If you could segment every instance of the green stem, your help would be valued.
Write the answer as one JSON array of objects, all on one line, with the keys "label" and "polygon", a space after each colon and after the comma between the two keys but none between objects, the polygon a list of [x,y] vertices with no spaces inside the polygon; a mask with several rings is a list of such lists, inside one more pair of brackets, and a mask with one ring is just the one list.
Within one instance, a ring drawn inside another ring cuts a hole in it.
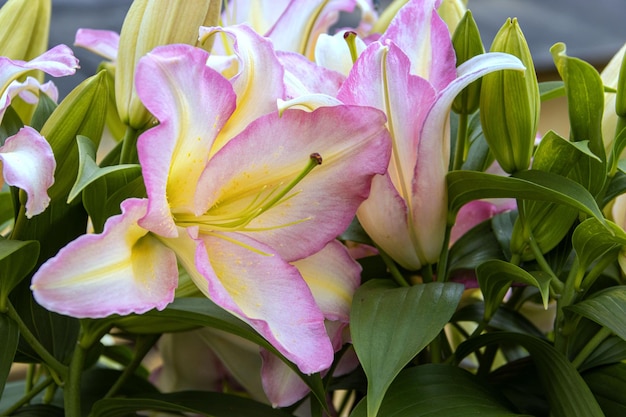
[{"label": "green stem", "polygon": [[3,415],[10,416],[16,411],[23,406],[27,404],[37,395],[47,387],[54,383],[54,379],[52,377],[48,377],[48,378],[41,382],[40,384],[36,385],[30,390],[21,398],[16,402],[12,406],[5,410]]},{"label": "green stem", "polygon": [[453,166],[452,170],[460,170],[462,166],[465,161],[467,150],[468,116],[466,113],[459,113],[459,121],[457,131],[457,137],[456,142],[454,159]]},{"label": "green stem", "polygon": [[81,336],[74,350],[70,363],[68,376],[64,388],[64,400],[65,416],[81,416],[81,402],[80,393],[82,374],[88,349],[84,346],[82,337]]},{"label": "green stem", "polygon": [[408,287],[410,286],[404,277],[391,257],[379,247],[377,247],[380,255],[387,267],[391,275],[394,280],[399,286]]},{"label": "green stem", "polygon": [[159,338],[161,334],[157,334],[153,335],[139,335],[135,347],[135,352],[131,361],[128,365],[125,366],[123,372],[103,398],[108,398],[113,397],[126,382],[134,373],[136,369],[140,366],[143,360],[147,354],[152,348]]},{"label": "green stem", "polygon": [[565,354],[567,336],[563,331],[564,323],[565,319],[564,308],[572,304],[576,297],[576,290],[575,292],[576,283],[582,280],[585,271],[581,269],[577,258],[575,258],[571,269],[565,282],[561,296],[556,298],[557,302],[557,310],[555,322],[555,338],[554,343],[555,349]]},{"label": "green stem", "polygon": [[421,270],[421,274],[424,282],[427,283],[433,282],[434,280],[433,272],[431,264],[427,264],[422,266]]},{"label": "green stem", "polygon": [[612,253],[602,259],[600,259],[592,269],[584,276],[584,280],[575,283],[575,290],[582,294],[589,290],[590,287],[594,284],[597,279],[606,269],[610,265],[616,260]]},{"label": "green stem", "polygon": [[7,302],[8,314],[18,325],[21,337],[28,343],[50,369],[53,376],[58,384],[62,385],[62,380],[64,380],[68,373],[68,368],[54,357],[39,341],[33,334],[28,327],[23,321],[15,309],[10,301]]},{"label": "green stem", "polygon": [[120,164],[129,164],[136,163],[138,159],[137,154],[137,140],[139,135],[139,131],[129,126],[128,125],[124,137],[122,141],[122,147],[120,157]]},{"label": "green stem", "polygon": [[592,337],[574,359],[571,364],[578,369],[582,364],[589,356],[607,337],[611,335],[612,331],[604,326]]},{"label": "green stem", "polygon": [[446,282],[448,278],[449,247],[452,225],[447,225],[444,236],[444,240],[438,264],[437,265],[437,280],[440,282]]}]

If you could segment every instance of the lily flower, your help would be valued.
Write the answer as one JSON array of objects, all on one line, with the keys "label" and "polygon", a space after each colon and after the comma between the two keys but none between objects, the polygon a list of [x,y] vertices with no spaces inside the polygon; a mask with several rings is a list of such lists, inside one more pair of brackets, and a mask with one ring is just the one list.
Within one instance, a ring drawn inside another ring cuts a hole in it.
[{"label": "lily flower", "polygon": [[[205,328],[191,332],[167,334],[160,339],[159,345],[163,364],[157,379],[158,386],[167,391],[186,389],[208,389],[221,392],[225,387],[238,387],[256,399],[280,407],[289,406],[301,399],[309,392],[309,388],[290,368],[274,355],[264,350],[260,356],[258,346],[246,340],[215,329]],[[351,258],[345,247],[337,241],[331,241],[323,250],[307,258],[292,263],[299,271],[311,289],[316,302],[324,315],[326,330],[336,352],[344,345],[352,298],[360,282],[361,267]]]},{"label": "lily flower", "polygon": [[[2,176],[0,180],[24,190],[27,194],[26,215],[29,218],[44,211],[50,201],[47,190],[54,182],[54,173],[56,166],[53,153],[47,141],[33,128],[26,126],[21,129],[14,135],[7,138],[4,144],[0,149],[0,159],[2,167]],[[55,77],[73,74],[78,66],[78,62],[68,47],[64,45],[60,45],[29,61],[15,60],[0,56],[0,122],[3,117],[13,98],[19,95],[27,102],[33,103],[41,92],[49,95],[55,102],[58,94],[56,88],[50,81],[42,85],[34,78],[28,77],[22,82],[17,80],[33,70],[41,70]]]},{"label": "lily flower", "polygon": [[300,53],[313,61],[316,43],[319,36],[328,32],[332,25],[337,22],[340,12],[352,12],[357,6],[361,12],[361,21],[358,30],[362,32],[368,31],[377,17],[371,0],[250,0],[232,0],[227,5],[222,17],[224,26],[245,23],[252,27],[256,32],[270,38],[278,51],[288,51]]},{"label": "lily flower", "polygon": [[199,289],[219,305],[248,323],[305,373],[318,372],[331,366],[334,350],[324,325],[324,316],[303,276],[292,263],[317,253],[348,226],[359,204],[368,196],[372,176],[384,173],[390,152],[384,114],[376,109],[345,105],[308,112],[293,110],[284,112],[281,117],[274,111],[231,131],[239,134],[218,140],[240,102],[230,81],[206,65],[208,52],[184,44],[159,47],[140,60],[135,77],[138,97],[159,123],[138,138],[138,151],[148,199],[128,199],[122,203],[122,214],[110,217],[100,235],[84,235],[69,244],[39,269],[32,279],[33,296],[47,309],[78,317],[102,317],[112,314],[130,314],[165,308],[173,299],[178,280],[177,260],[187,271]]},{"label": "lily flower", "polygon": [[517,58],[501,53],[490,53],[477,56],[456,68],[454,53],[448,28],[436,12],[439,0],[414,0],[408,2],[397,14],[380,40],[369,45],[357,61],[337,97],[344,103],[371,106],[385,111],[393,144],[393,153],[386,175],[373,178],[371,195],[358,210],[357,215],[362,225],[378,246],[406,269],[417,270],[426,265],[436,263],[443,246],[447,216],[447,197],[446,178],[450,152],[448,118],[452,102],[458,93],[471,82],[490,72],[506,69],[524,70],[523,64]]}]

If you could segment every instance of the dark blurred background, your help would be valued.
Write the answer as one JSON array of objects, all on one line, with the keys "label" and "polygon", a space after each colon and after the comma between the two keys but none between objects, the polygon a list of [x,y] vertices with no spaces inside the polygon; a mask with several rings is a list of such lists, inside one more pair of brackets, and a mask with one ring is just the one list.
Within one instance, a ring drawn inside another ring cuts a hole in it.
[{"label": "dark blurred background", "polygon": [[[528,41],[539,73],[548,79],[554,71],[549,49],[555,42],[566,42],[568,55],[580,57],[601,68],[608,60],[626,41],[626,0],[469,0],[469,5],[477,22],[487,49],[496,33],[507,17],[517,17],[521,27]],[[132,0],[52,0],[53,7],[51,27],[50,46],[63,43],[71,46],[77,29],[82,27],[100,29],[120,30],[123,19]],[[82,80],[94,73],[100,60],[92,54],[79,48],[74,48],[77,56],[81,62],[81,69],[76,76],[56,80],[62,97]],[[386,6],[391,0],[379,0],[381,9]],[[4,4],[6,0],[0,0],[0,4]]]}]

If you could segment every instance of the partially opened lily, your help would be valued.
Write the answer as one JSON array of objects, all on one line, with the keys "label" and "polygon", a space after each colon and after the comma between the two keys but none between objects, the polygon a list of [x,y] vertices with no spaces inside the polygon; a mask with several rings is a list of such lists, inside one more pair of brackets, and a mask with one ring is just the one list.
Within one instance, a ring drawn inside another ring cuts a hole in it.
[{"label": "partially opened lily", "polygon": [[246,321],[306,374],[326,369],[332,362],[334,349],[324,327],[324,316],[306,282],[292,263],[317,253],[348,226],[359,204],[367,197],[372,176],[385,172],[390,152],[384,114],[378,110],[356,106],[323,108],[311,113],[293,110],[278,116],[277,111],[260,117],[240,129],[232,128],[238,135],[215,142],[235,111],[238,99],[230,82],[207,65],[207,52],[184,44],[157,48],[140,61],[136,75],[138,96],[160,124],[142,134],[138,141],[138,152],[147,191],[147,199],[127,199],[122,205],[122,214],[109,218],[101,235],[86,235],[69,244],[43,266],[33,277],[32,286],[36,299],[49,310],[80,317],[99,317],[164,308],[173,298],[177,280],[177,260],[186,269],[200,290],[216,303]]},{"label": "partially opened lily", "polygon": [[371,197],[359,208],[358,217],[362,225],[378,246],[405,268],[415,270],[437,262],[444,240],[447,216],[447,194],[445,178],[448,171],[449,153],[448,115],[455,96],[470,83],[487,73],[504,69],[523,70],[523,66],[517,58],[504,54],[486,54],[473,58],[457,68],[448,28],[436,12],[439,0],[414,0],[408,2],[398,13],[380,40],[369,45],[359,58],[337,97],[345,103],[373,106],[386,112],[393,145],[393,155],[386,175],[373,178]]}]

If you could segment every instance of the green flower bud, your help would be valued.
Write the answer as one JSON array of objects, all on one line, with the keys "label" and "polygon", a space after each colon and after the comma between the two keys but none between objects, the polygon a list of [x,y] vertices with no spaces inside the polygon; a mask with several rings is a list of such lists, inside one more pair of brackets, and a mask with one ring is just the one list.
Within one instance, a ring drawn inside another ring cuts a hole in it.
[{"label": "green flower bud", "polygon": [[438,14],[446,24],[451,34],[453,34],[456,30],[461,21],[464,17],[467,10],[467,0],[442,0],[442,1],[438,9]]},{"label": "green flower bud", "polygon": [[[40,55],[47,50],[49,29],[50,24],[51,0],[8,0],[0,10],[0,56],[5,56],[15,60],[21,60],[28,61]],[[41,74],[40,82],[43,80],[43,74]]]},{"label": "green flower bud", "polygon": [[505,52],[518,57],[526,67],[526,71],[522,72],[514,71],[499,71],[483,76],[480,103],[481,119],[484,135],[496,159],[504,170],[509,173],[527,169],[530,163],[537,129],[540,107],[540,98],[537,79],[531,55],[525,39],[516,19],[508,19],[496,36],[490,50],[494,52]]},{"label": "green flower bud", "polygon": [[[215,26],[218,22],[221,4],[221,0],[135,0],[131,6],[125,19],[121,30],[116,72],[115,90],[118,112],[121,120],[129,126],[138,130],[143,128],[151,121],[151,116],[140,101],[134,89],[134,76],[136,65],[140,58],[157,46],[178,43],[197,45],[198,41],[198,30],[200,26]],[[211,45],[204,45],[206,49]]]},{"label": "green flower bud", "polygon": [[626,55],[623,55],[617,84],[617,89],[615,105],[615,111],[618,116],[622,118],[626,118]]},{"label": "green flower bud", "polygon": [[[452,40],[456,55],[457,62],[457,66],[465,62],[473,57],[485,53],[484,49],[478,28],[470,10],[468,10],[459,23],[452,37]],[[481,80],[479,79],[471,84],[462,91],[453,102],[452,109],[457,113],[470,114],[478,110],[480,98]]]}]

